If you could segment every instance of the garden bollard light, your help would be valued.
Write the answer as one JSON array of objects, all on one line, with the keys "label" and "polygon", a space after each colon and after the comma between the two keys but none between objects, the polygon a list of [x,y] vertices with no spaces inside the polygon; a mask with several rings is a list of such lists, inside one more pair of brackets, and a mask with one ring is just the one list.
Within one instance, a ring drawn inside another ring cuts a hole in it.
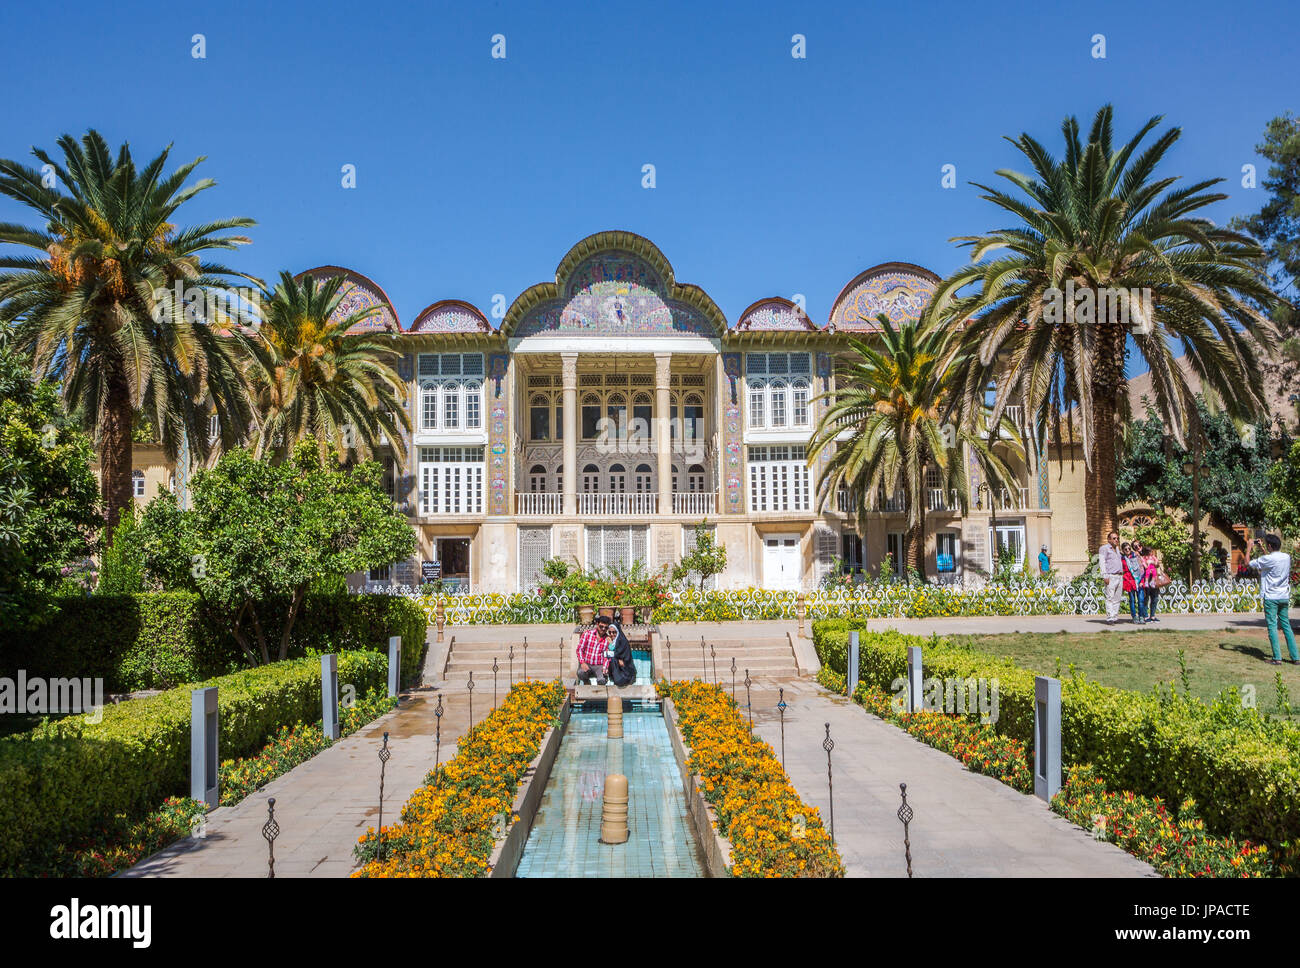
[{"label": "garden bollard light", "polygon": [[605,777],[601,829],[599,842],[606,844],[621,844],[626,842],[629,836],[628,817],[629,794],[627,777],[622,774],[611,774]]},{"label": "garden bollard light", "polygon": [[498,680],[498,673],[499,669],[496,657],[494,656],[492,669],[494,676],[494,694],[493,709],[495,709],[497,705],[498,693],[498,688],[497,684]]},{"label": "garden bollard light", "polygon": [[900,783],[900,788],[902,799],[902,804],[897,812],[897,816],[904,826],[904,833],[905,855],[907,874],[910,879],[913,875],[910,851],[909,827],[914,815],[912,808],[907,802],[906,793],[906,783]]},{"label": "garden bollard light", "polygon": [[710,656],[712,660],[713,678],[714,684],[717,685],[719,681],[718,679],[716,665],[716,653],[713,644],[710,644],[709,648]]}]

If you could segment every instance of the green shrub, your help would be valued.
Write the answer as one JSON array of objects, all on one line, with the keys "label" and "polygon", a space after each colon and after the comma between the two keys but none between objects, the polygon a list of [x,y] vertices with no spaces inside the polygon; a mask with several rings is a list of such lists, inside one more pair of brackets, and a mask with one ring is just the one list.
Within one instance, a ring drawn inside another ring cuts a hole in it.
[{"label": "green shrub", "polygon": [[[105,708],[98,724],[79,715],[44,724],[29,732],[0,739],[0,870],[11,870],[40,845],[87,838],[102,820],[122,814],[129,818],[142,817],[167,797],[189,793],[191,687],[216,686],[219,690],[220,755],[224,758],[244,756],[262,747],[281,725],[319,720],[321,699],[319,660],[308,658],[264,666]],[[387,658],[379,653],[355,651],[338,656],[339,685],[352,684],[359,696],[385,687]]]},{"label": "green shrub", "polygon": [[[1211,705],[1183,696],[1132,693],[1108,687],[1074,676],[1062,682],[1062,753],[1064,765],[1091,763],[1107,787],[1176,803],[1194,799],[1210,831],[1276,844],[1300,837],[1300,731],[1285,722],[1263,719],[1231,690]],[[860,633],[859,672],[861,683],[894,693],[894,681],[906,676],[906,647],[922,646],[924,677],[997,679],[998,692],[997,732],[1033,747],[1034,673],[1010,662],[934,636],[927,639],[891,631]],[[855,620],[836,619],[813,623],[814,643],[823,664],[839,675],[846,673],[848,633]]]},{"label": "green shrub", "polygon": [[[133,595],[47,598],[41,624],[27,634],[9,637],[0,645],[0,676],[13,677],[22,668],[29,677],[103,678],[108,693],[164,688],[237,671],[247,665],[229,631],[205,611],[198,596],[188,592],[158,592]],[[311,651],[386,650],[389,635],[403,636],[402,683],[418,681],[426,650],[426,614],[412,601],[397,596],[330,594],[306,597],[292,635],[290,657],[300,657]]]}]

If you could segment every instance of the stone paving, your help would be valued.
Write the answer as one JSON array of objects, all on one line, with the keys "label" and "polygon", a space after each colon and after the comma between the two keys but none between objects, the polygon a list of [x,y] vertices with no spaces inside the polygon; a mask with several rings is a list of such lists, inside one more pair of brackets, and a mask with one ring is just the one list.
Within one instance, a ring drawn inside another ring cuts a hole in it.
[{"label": "stone paving", "polygon": [[[959,762],[808,680],[761,679],[751,689],[755,733],[782,753],[777,687],[785,688],[785,766],[790,779],[805,801],[816,807],[829,827],[827,759],[822,746],[828,721],[831,728],[835,834],[849,877],[906,877],[903,828],[896,815],[901,802],[899,784],[905,782],[914,817],[909,830],[914,877],[1125,877],[1156,876],[1149,866],[1052,813],[1040,799],[1019,793],[995,779],[967,771]],[[743,688],[737,697],[745,714]]]},{"label": "stone paving", "polygon": [[[204,838],[187,837],[118,875],[130,877],[266,877],[268,847],[261,833],[270,796],[276,798],[275,815],[281,831],[275,842],[276,877],[347,877],[356,866],[352,851],[362,834],[377,823],[382,734],[388,730],[391,755],[385,771],[384,824],[397,821],[401,808],[434,765],[437,690],[423,690],[403,695],[401,706],[280,777],[237,804],[208,812]],[[442,690],[444,713],[441,722],[441,761],[450,759],[469,722],[469,704],[464,684],[449,684]],[[472,702],[475,723],[482,720],[492,709],[491,681],[476,687]],[[499,699],[508,689],[503,676]]]}]

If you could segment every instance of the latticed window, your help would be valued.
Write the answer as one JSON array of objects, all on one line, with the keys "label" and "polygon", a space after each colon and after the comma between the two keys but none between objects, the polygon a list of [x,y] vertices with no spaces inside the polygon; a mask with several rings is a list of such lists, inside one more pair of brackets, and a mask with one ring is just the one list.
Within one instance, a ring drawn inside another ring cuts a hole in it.
[{"label": "latticed window", "polygon": [[803,428],[810,426],[809,396],[811,371],[811,355],[806,353],[747,353],[746,358],[746,382],[748,389],[749,411],[748,426],[757,429]]},{"label": "latticed window", "polygon": [[418,464],[420,509],[422,515],[439,514],[480,514],[483,508],[484,454],[482,447],[420,447]]},{"label": "latticed window", "polygon": [[482,354],[447,354],[419,354],[418,373],[420,381],[420,430],[476,430],[482,428],[482,380],[484,372]]},{"label": "latticed window", "polygon": [[646,561],[647,537],[646,527],[607,526],[586,528],[588,570],[603,568],[629,569],[635,561]]},{"label": "latticed window", "polygon": [[810,509],[809,471],[806,462],[805,448],[801,446],[755,446],[748,449],[750,511],[806,511]]},{"label": "latticed window", "polygon": [[519,537],[519,579],[520,591],[533,592],[543,583],[542,566],[551,555],[551,527],[520,527],[518,531]]}]

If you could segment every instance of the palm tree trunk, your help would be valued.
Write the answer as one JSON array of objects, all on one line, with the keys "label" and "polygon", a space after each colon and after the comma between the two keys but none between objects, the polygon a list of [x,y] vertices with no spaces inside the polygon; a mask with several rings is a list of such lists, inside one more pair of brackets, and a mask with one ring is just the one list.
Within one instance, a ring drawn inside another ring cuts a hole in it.
[{"label": "palm tree trunk", "polygon": [[102,425],[100,455],[101,479],[101,494],[105,510],[104,543],[109,542],[123,511],[133,500],[132,487],[133,443],[132,435],[133,409],[125,375],[118,371],[109,375],[106,404]]},{"label": "palm tree trunk", "polygon": [[1091,467],[1085,476],[1085,510],[1090,546],[1101,543],[1109,532],[1118,527],[1115,477],[1117,468],[1116,451],[1118,440],[1116,424],[1119,391],[1124,384],[1123,372],[1126,332],[1119,323],[1103,323],[1094,364],[1093,395],[1093,450]]}]

